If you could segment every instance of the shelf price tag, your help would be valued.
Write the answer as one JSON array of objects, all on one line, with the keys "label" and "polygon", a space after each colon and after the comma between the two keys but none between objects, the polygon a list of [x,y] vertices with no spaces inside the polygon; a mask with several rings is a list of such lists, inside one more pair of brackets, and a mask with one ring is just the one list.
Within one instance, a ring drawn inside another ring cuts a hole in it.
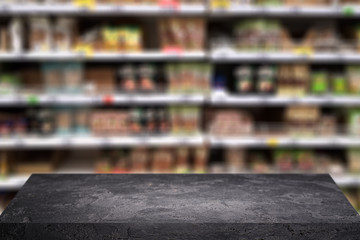
[{"label": "shelf price tag", "polygon": [[180,98],[180,101],[183,102],[187,103],[191,101],[191,95],[187,94],[183,94]]},{"label": "shelf price tag", "polygon": [[295,104],[299,103],[300,102],[300,98],[298,97],[290,97],[289,100],[290,103]]},{"label": "shelf price tag", "polygon": [[342,11],[343,15],[348,16],[353,16],[355,13],[355,9],[353,7],[349,6],[346,6],[342,8]]},{"label": "shelf price tag", "polygon": [[71,145],[71,141],[69,137],[64,137],[66,138],[63,138],[61,142],[63,146],[67,146]]},{"label": "shelf price tag", "polygon": [[106,146],[105,147],[110,145],[110,139],[105,137],[106,138],[102,138],[100,141],[100,145],[102,146]]},{"label": "shelf price tag", "polygon": [[297,14],[298,13],[300,12],[300,8],[297,6],[295,6],[291,8],[291,10],[292,12]]},{"label": "shelf price tag", "polygon": [[17,138],[15,142],[15,146],[18,147],[24,147],[25,144],[23,139],[19,138]]},{"label": "shelf price tag", "polygon": [[39,103],[39,100],[37,96],[35,95],[31,95],[27,97],[27,100],[28,104],[33,105],[35,105]]},{"label": "shelf price tag", "polygon": [[14,103],[18,104],[22,104],[24,101],[24,99],[22,95],[20,94],[16,94],[13,98]]},{"label": "shelf price tag", "polygon": [[229,51],[225,50],[218,50],[214,51],[213,55],[215,59],[227,59],[229,56]]},{"label": "shelf price tag", "polygon": [[183,49],[181,47],[173,46],[169,46],[164,48],[163,47],[163,52],[168,54],[171,55],[178,57],[179,56],[183,53]]},{"label": "shelf price tag", "polygon": [[298,47],[294,49],[294,54],[302,56],[308,58],[312,56],[313,54],[313,50],[309,47]]},{"label": "shelf price tag", "polygon": [[279,142],[277,138],[270,138],[266,140],[266,145],[271,147],[275,147],[279,145]]},{"label": "shelf price tag", "polygon": [[262,52],[258,54],[258,58],[262,60],[263,61],[264,61],[268,60],[268,56],[270,55],[266,54],[268,53]]},{"label": "shelf price tag", "polygon": [[54,95],[49,95],[47,98],[47,102],[52,104],[57,103],[58,100],[56,96]]},{"label": "shelf price tag", "polygon": [[230,8],[230,0],[211,0],[211,9],[216,10],[226,10]]},{"label": "shelf price tag", "polygon": [[329,95],[325,95],[324,98],[325,102],[329,104],[331,104],[335,101],[334,100],[333,96]]},{"label": "shelf price tag", "polygon": [[179,10],[179,5],[180,7],[179,1],[175,0],[159,0],[158,5],[164,10],[172,12]]},{"label": "shelf price tag", "polygon": [[88,58],[91,58],[94,54],[94,52],[92,46],[91,46],[87,44],[80,44],[75,47],[75,52],[77,52],[80,56],[84,56]]},{"label": "shelf price tag", "polygon": [[24,53],[20,52],[15,52],[14,55],[17,59],[23,60],[25,57]]},{"label": "shelf price tag", "polygon": [[94,0],[73,0],[73,3],[75,6],[85,10],[94,10],[96,6],[96,1]]},{"label": "shelf price tag", "polygon": [[343,52],[340,52],[336,54],[337,57],[339,61],[341,61],[345,60],[345,57]]},{"label": "shelf price tag", "polygon": [[143,144],[147,145],[150,141],[150,138],[148,137],[139,137],[138,136],[137,141],[139,144]]},{"label": "shelf price tag", "polygon": [[105,104],[109,105],[114,103],[114,99],[113,96],[109,95],[105,95],[107,96],[104,96],[102,100],[104,104]]},{"label": "shelf price tag", "polygon": [[9,6],[5,4],[1,4],[3,5],[0,5],[0,10],[5,13],[9,11]]}]

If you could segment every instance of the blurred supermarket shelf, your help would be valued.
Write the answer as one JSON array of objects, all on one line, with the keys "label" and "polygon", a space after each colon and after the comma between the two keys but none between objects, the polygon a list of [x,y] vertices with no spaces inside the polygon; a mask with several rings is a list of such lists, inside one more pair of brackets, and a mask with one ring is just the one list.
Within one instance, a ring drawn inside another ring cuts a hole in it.
[{"label": "blurred supermarket shelf", "polygon": [[154,104],[200,104],[205,102],[205,96],[198,94],[180,94],[176,95],[163,93],[164,94],[110,94],[98,96],[90,96],[74,94],[57,94],[53,95],[39,94],[23,94],[12,96],[0,96],[0,106],[9,106],[13,107],[14,105],[18,106],[29,105],[96,105],[102,104],[106,105],[129,104],[139,104],[143,105]]},{"label": "blurred supermarket shelf", "polygon": [[360,54],[354,53],[337,53],[337,52],[305,54],[301,54],[289,52],[239,52],[231,50],[213,50],[208,53],[203,51],[176,51],[172,52],[156,51],[134,52],[125,53],[91,52],[68,52],[18,53],[0,53],[0,60],[5,61],[52,61],[75,60],[98,61],[154,61],[177,60],[205,60],[208,58],[215,63],[221,63],[245,61],[250,62],[277,62],[281,63],[296,62],[327,63],[355,63],[360,62]]},{"label": "blurred supermarket shelf", "polygon": [[34,60],[42,61],[57,60],[61,61],[66,60],[80,60],[109,61],[132,61],[171,60],[200,60],[205,59],[206,53],[202,51],[180,52],[173,52],[151,51],[147,51],[145,52],[117,53],[93,52],[51,52],[22,53],[0,53],[0,60],[5,60],[36,61]]},{"label": "blurred supermarket shelf", "polygon": [[210,57],[213,62],[217,63],[236,62],[240,61],[259,62],[277,62],[281,63],[296,62],[326,63],[339,63],[345,62],[349,63],[354,62],[360,62],[360,54],[335,52],[321,53],[305,54],[301,54],[289,52],[241,52],[235,51],[228,49],[229,50],[222,49],[224,50],[214,50],[210,53]]},{"label": "blurred supermarket shelf", "polygon": [[289,97],[283,96],[271,96],[251,95],[241,96],[237,95],[219,94],[220,95],[214,94],[211,97],[211,103],[214,105],[239,105],[243,106],[250,105],[248,106],[259,105],[277,105],[300,104],[309,104],[326,105],[330,105],[351,106],[360,104],[360,97],[356,96],[335,96],[331,95],[317,96]]},{"label": "blurred supermarket shelf", "polygon": [[224,146],[229,147],[233,146],[236,147],[322,147],[326,148],[339,147],[360,147],[360,137],[354,137],[339,136],[335,137],[331,136],[311,137],[284,137],[242,136],[232,137],[208,136],[199,134],[192,136],[123,136],[115,137],[111,136],[107,137],[89,136],[58,136],[60,135],[45,137],[31,136],[0,138],[0,148],[6,149],[21,148],[28,148],[32,149],[41,148],[75,148],[82,147],[86,148],[91,147],[106,147],[129,146],[176,146],[181,145],[196,146],[204,144],[209,144],[214,147],[220,147]]},{"label": "blurred supermarket shelf", "polygon": [[307,104],[341,106],[355,106],[360,105],[360,96],[336,96],[332,95],[295,97],[279,96],[248,95],[213,94],[209,97],[201,94],[188,94],[148,93],[146,94],[108,94],[92,96],[90,95],[66,94],[28,94],[6,95],[0,96],[0,106],[4,107],[9,106],[9,107],[29,105],[110,105],[137,104],[145,105],[158,104],[200,104],[209,103],[214,106],[218,105],[241,106],[273,105],[276,106],[296,104]]},{"label": "blurred supermarket shelf", "polygon": [[114,14],[129,15],[171,15],[175,14],[188,15],[208,15],[212,17],[243,16],[253,15],[287,17],[285,16],[298,17],[316,16],[341,17],[352,17],[360,15],[360,6],[334,6],[336,5],[303,7],[297,6],[275,6],[271,7],[265,6],[261,6],[241,5],[239,4],[226,7],[210,8],[205,4],[179,4],[174,1],[164,1],[157,4],[140,4],[134,5],[112,4],[84,4],[84,6],[78,6],[74,4],[35,4],[31,3],[27,4],[12,4],[0,3],[0,14],[22,14],[26,15],[31,14],[61,14],[84,15]]},{"label": "blurred supermarket shelf", "polygon": [[222,137],[210,136],[208,140],[211,146],[216,146],[218,147],[223,146],[246,147],[313,147],[311,148],[318,147],[328,148],[337,147],[356,147],[360,146],[360,138],[354,137],[335,137],[331,136],[327,137],[288,137],[258,137],[248,136],[226,137]]},{"label": "blurred supermarket shelf", "polygon": [[57,148],[98,147],[125,146],[157,146],[196,145],[200,145],[204,143],[204,137],[200,135],[196,135],[194,136],[151,136],[109,137],[83,136],[66,136],[36,137],[21,137],[0,139],[0,148],[10,148],[8,149],[17,148],[15,149],[24,148]]},{"label": "blurred supermarket shelf", "polygon": [[[25,183],[29,177],[31,175],[16,175],[12,176],[0,178],[0,191],[18,191]],[[360,184],[360,175],[354,175],[346,174],[344,175],[332,175],[332,177],[337,184],[341,187],[359,186]],[[90,173],[88,172],[82,171],[84,172],[79,172],[76,173]],[[60,173],[67,173],[67,172],[60,171],[62,172]],[[74,172],[70,172],[68,173],[73,173]]]},{"label": "blurred supermarket shelf", "polygon": [[45,4],[0,4],[0,14],[25,14],[23,15],[32,14],[61,14],[84,15],[110,14],[123,15],[169,15],[178,14],[185,15],[189,14],[193,15],[204,14],[206,11],[206,6],[202,4],[181,4],[177,5],[171,4],[147,5],[146,4],[122,5],[101,4],[78,6],[74,4],[53,4],[49,5]]},{"label": "blurred supermarket shelf", "polygon": [[253,15],[285,17],[287,16],[292,17],[314,17],[312,16],[321,17],[349,17],[358,16],[360,13],[360,7],[356,6],[337,6],[333,5],[325,6],[310,6],[312,7],[300,6],[261,6],[241,5],[237,4],[239,5],[232,6],[225,9],[224,8],[214,9],[211,12],[211,16],[216,17],[241,16],[246,15],[253,16]]}]

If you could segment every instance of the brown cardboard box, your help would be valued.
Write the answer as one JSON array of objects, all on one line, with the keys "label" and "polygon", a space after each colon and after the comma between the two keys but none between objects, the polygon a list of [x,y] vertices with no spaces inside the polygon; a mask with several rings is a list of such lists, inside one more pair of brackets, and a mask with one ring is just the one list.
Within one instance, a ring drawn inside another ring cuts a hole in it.
[{"label": "brown cardboard box", "polygon": [[92,112],[90,119],[91,130],[93,134],[98,135],[126,135],[128,132],[128,113],[124,111],[101,110],[96,111]]},{"label": "brown cardboard box", "polygon": [[108,67],[90,67],[86,69],[85,74],[85,78],[87,83],[91,83],[94,85],[96,94],[97,93],[105,94],[107,93],[111,93],[115,92],[116,88],[116,72],[114,68]]},{"label": "brown cardboard box", "polygon": [[4,51],[4,52],[9,50],[9,38],[8,34],[7,29],[6,27],[0,27],[0,51]]},{"label": "brown cardboard box", "polygon": [[43,84],[41,73],[39,69],[35,67],[29,67],[27,68],[21,69],[20,74],[21,84],[24,91],[27,92],[41,91]]},{"label": "brown cardboard box", "polygon": [[44,161],[36,162],[31,161],[29,162],[17,162],[14,167],[14,172],[18,174],[22,174],[41,173],[49,173],[53,172],[53,167],[52,163],[48,161],[49,162]]}]

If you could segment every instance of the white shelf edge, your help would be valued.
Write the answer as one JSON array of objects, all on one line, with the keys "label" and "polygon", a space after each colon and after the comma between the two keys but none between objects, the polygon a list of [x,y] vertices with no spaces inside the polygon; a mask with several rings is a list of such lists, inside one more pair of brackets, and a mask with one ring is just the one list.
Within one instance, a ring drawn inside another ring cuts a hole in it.
[{"label": "white shelf edge", "polygon": [[0,52],[0,60],[7,60],[36,61],[51,60],[55,61],[68,60],[79,60],[90,61],[94,60],[113,61],[144,61],[175,60],[200,60],[209,59],[214,63],[219,63],[239,61],[266,62],[284,62],[293,61],[319,63],[331,63],[344,62],[348,63],[355,62],[360,62],[360,54],[348,53],[315,53],[311,55],[301,55],[289,52],[290,53],[272,52],[246,52],[224,51],[220,50],[212,51],[195,51],[173,52],[164,52],[160,51],[131,52],[125,53],[94,52],[93,54],[85,55],[81,53],[71,52],[48,52],[36,53],[32,52],[12,53]]},{"label": "white shelf edge", "polygon": [[79,7],[72,4],[26,4],[19,5],[21,4],[0,4],[0,13],[5,14],[71,14],[82,15],[111,14],[147,14],[156,15],[179,14],[205,14],[207,7],[203,4],[180,4],[178,7],[154,5],[126,5],[96,4],[93,9],[85,7]]},{"label": "white shelf edge", "polygon": [[93,105],[102,104],[106,105],[129,104],[140,104],[144,105],[153,104],[201,104],[205,102],[205,95],[199,94],[170,94],[166,93],[160,94],[145,93],[143,94],[106,94],[94,96],[89,96],[74,94],[30,94],[8,95],[0,95],[0,106],[27,105],[51,104],[54,105]]},{"label": "white shelf edge", "polygon": [[182,145],[196,146],[204,143],[204,139],[202,135],[178,136],[148,136],[113,137],[111,136],[107,137],[83,136],[65,135],[63,136],[39,137],[30,137],[6,138],[0,139],[0,148],[34,148],[63,147],[67,148],[86,147],[94,147],[129,146],[137,146],[141,145],[148,146],[172,146],[181,144]]},{"label": "white shelf edge", "polygon": [[219,95],[213,94],[210,98],[211,104],[216,105],[264,105],[262,104],[271,105],[277,105],[300,104],[308,104],[331,105],[338,105],[342,106],[351,105],[360,105],[360,96],[345,96],[327,95],[311,96],[295,97],[277,96],[265,95],[261,96],[260,94],[246,95],[241,96],[241,95],[236,96],[236,95],[225,94]]},{"label": "white shelf edge", "polygon": [[16,176],[4,177],[0,179],[0,191],[18,191],[25,183],[29,177],[29,175],[20,175]]},{"label": "white shelf edge", "polygon": [[100,137],[84,135],[83,136],[77,135],[41,137],[34,137],[28,136],[24,137],[0,138],[0,148],[34,148],[63,147],[68,148],[101,146],[105,147],[112,146],[137,146],[141,145],[150,146],[163,146],[192,145],[196,146],[208,143],[212,146],[226,146],[249,147],[306,147],[310,146],[325,147],[360,147],[360,137],[325,137],[303,137],[299,138],[291,137],[255,137],[245,136],[231,137],[211,136],[200,134],[186,136],[116,136]]},{"label": "white shelf edge", "polygon": [[95,60],[109,60],[124,61],[139,60],[143,61],[152,60],[164,60],[181,59],[198,60],[206,58],[206,53],[203,51],[187,51],[176,53],[157,51],[146,51],[144,52],[127,52],[122,53],[96,52],[92,54],[86,55],[81,53],[71,52],[48,52],[36,53],[32,52],[16,53],[0,53],[0,60],[21,60],[25,61],[36,60],[86,60],[88,61]]},{"label": "white shelf edge", "polygon": [[298,16],[302,17],[311,16],[340,16],[349,17],[358,16],[360,13],[360,6],[351,6],[352,11],[348,16],[344,9],[347,6],[337,6],[333,5],[325,6],[313,6],[309,7],[303,6],[263,6],[241,5],[233,5],[227,9],[211,10],[210,12],[211,16],[219,17],[239,15],[248,15],[253,14],[257,15],[280,16]]},{"label": "white shelf edge", "polygon": [[261,52],[263,51],[255,52],[245,52],[237,51],[230,49],[226,49],[222,50],[214,50],[210,51],[209,55],[211,60],[216,63],[219,62],[248,61],[259,62],[286,62],[291,61],[319,63],[328,63],[335,62],[333,63],[342,62],[360,62],[360,54],[356,54],[347,52],[336,52],[338,53],[331,52],[317,53],[306,55],[302,55],[290,52]]},{"label": "white shelf edge", "polygon": [[208,140],[211,146],[224,146],[247,147],[309,147],[324,147],[328,148],[335,147],[356,147],[360,146],[360,137],[306,137],[254,137],[246,136],[232,137],[210,136]]},{"label": "white shelf edge", "polygon": [[[178,8],[170,6],[169,7],[156,5],[122,5],[100,4],[96,4],[93,9],[82,7],[78,7],[73,4],[54,4],[50,5],[44,4],[5,4],[0,4],[0,13],[5,14],[76,14],[80,15],[111,14],[149,14],[153,15],[176,14],[188,14],[207,15],[211,17],[215,17],[233,15],[249,15],[251,14],[277,16],[297,16],[301,17],[312,16],[342,16],[347,17],[346,12],[343,11],[345,6],[336,6],[332,5],[326,6],[299,7],[295,6],[262,6],[240,5],[234,5],[226,9],[209,9],[208,4],[180,4]],[[351,17],[360,15],[360,6],[351,6],[352,12],[348,15]]]},{"label": "white shelf edge", "polygon": [[341,175],[332,175],[331,173],[331,176],[337,185],[341,187],[348,187],[355,186],[359,187],[360,185],[360,175],[347,174]]},{"label": "white shelf edge", "polygon": [[144,105],[151,104],[200,104],[209,103],[214,106],[223,105],[247,106],[268,105],[276,105],[305,104],[326,105],[347,106],[360,105],[360,96],[345,96],[327,95],[296,97],[276,96],[256,94],[250,95],[213,94],[209,97],[203,94],[190,93],[182,94],[157,93],[131,94],[106,94],[93,96],[89,95],[67,94],[29,94],[24,93],[15,95],[7,94],[0,95],[0,106],[29,105],[38,105],[45,104],[60,105],[64,104],[71,105],[93,105],[102,104],[106,105],[127,104],[140,104]]}]

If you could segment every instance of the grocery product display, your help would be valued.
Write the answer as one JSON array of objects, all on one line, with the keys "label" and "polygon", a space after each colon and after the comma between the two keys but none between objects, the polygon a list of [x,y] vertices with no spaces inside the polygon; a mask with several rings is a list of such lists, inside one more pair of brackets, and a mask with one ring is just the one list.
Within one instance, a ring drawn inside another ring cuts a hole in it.
[{"label": "grocery product display", "polygon": [[215,69],[216,77],[213,82],[213,88],[218,91],[222,91],[225,94],[236,96],[259,95],[285,97],[296,97],[317,96],[315,97],[328,96],[340,97],[343,96],[356,96],[359,92],[358,82],[359,84],[358,74],[359,66],[350,64],[340,68],[328,67],[319,67],[315,65],[309,65],[302,63],[300,64],[253,65],[233,65],[227,68],[221,68]]},{"label": "grocery product display", "polygon": [[51,62],[39,64],[41,66],[31,67],[25,67],[19,70],[22,72],[7,71],[6,66],[0,71],[0,76],[1,94],[5,97],[27,94],[43,95],[45,94],[53,96],[65,94],[71,99],[74,96],[84,95],[91,96],[111,94],[120,94],[167,93],[172,95],[183,94],[199,94],[204,95],[210,93],[210,85],[212,72],[211,65],[204,63],[191,63],[187,64],[183,63],[154,64],[146,63],[117,65],[99,66],[87,65],[80,62]]},{"label": "grocery product display", "polygon": [[193,149],[184,148],[172,149],[157,149],[135,148],[130,150],[129,152],[121,151],[109,153],[96,162],[95,167],[95,172],[100,173],[144,173],[148,172],[159,173],[203,173],[207,172],[208,150],[204,147],[200,147]]},{"label": "grocery product display", "polygon": [[30,109],[23,115],[14,114],[2,119],[0,125],[0,134],[2,138],[23,137],[28,135],[35,136],[50,136],[54,135],[61,136],[68,136],[75,135],[84,136],[88,135],[103,136],[158,135],[192,135],[200,133],[201,121],[201,113],[199,107],[177,106],[172,107],[159,107],[155,108],[145,107],[141,107],[121,110],[115,109],[103,109],[68,108],[46,109]]},{"label": "grocery product display", "polygon": [[[223,110],[216,110],[212,113],[212,117],[209,123],[208,128],[209,132],[212,136],[223,137],[251,136],[272,137],[293,137],[297,138],[316,137],[332,137],[340,135],[357,135],[357,109],[349,109],[349,113],[344,113],[333,111],[323,110],[317,106],[311,105],[293,105],[279,111],[277,111],[277,120],[267,118],[255,119],[255,111],[233,109]],[[348,119],[348,129],[344,128],[343,123],[339,120],[343,118]]]},{"label": "grocery product display", "polygon": [[356,23],[347,27],[347,32],[342,32],[336,22],[328,20],[320,20],[314,23],[303,24],[304,31],[291,31],[285,23],[285,21],[264,19],[247,19],[236,23],[232,23],[233,27],[232,31],[225,31],[221,29],[216,29],[216,34],[212,41],[212,49],[215,51],[231,51],[241,53],[267,52],[288,53],[304,56],[311,56],[320,53],[340,53],[358,52],[358,47],[357,41],[358,39],[358,24]]},{"label": "grocery product display", "polygon": [[[299,149],[284,148],[270,149],[263,149],[235,147],[217,148],[211,148],[208,145],[165,147],[146,147],[142,146],[122,148],[108,148],[96,150],[77,150],[42,151],[38,150],[30,152],[22,151],[15,152],[11,150],[11,155],[7,160],[3,159],[3,176],[11,175],[28,174],[32,172],[45,173],[70,171],[67,166],[70,162],[75,166],[76,160],[71,158],[79,157],[79,161],[86,172],[109,173],[147,173],[152,172],[175,173],[249,173],[253,172],[258,173],[329,173],[335,176],[342,176],[347,172],[358,173],[360,169],[358,163],[360,156],[358,148],[344,151],[340,149],[329,151],[323,148]],[[69,155],[70,159],[63,159],[65,155]],[[24,158],[26,154],[33,159]],[[223,161],[218,160],[219,155]]]},{"label": "grocery product display", "polygon": [[360,2],[348,0],[248,0],[244,1],[220,0],[121,1],[117,0],[7,0],[0,4],[0,209],[4,207],[32,173],[283,173],[330,173],[356,209],[360,207]]},{"label": "grocery product display", "polygon": [[[85,21],[81,19],[69,18],[58,18],[54,20],[47,17],[39,17],[35,18],[13,18],[8,25],[2,25],[1,31],[3,35],[3,41],[0,42],[0,49],[4,52],[45,53],[68,53],[70,52],[81,53],[91,57],[94,53],[102,52],[109,53],[136,53],[154,50],[169,52],[180,53],[184,51],[199,51],[204,50],[205,38],[205,23],[204,19],[198,18],[172,18],[160,19],[154,22],[157,24],[158,42],[157,47],[147,48],[146,40],[152,36],[144,35],[146,24],[140,24],[135,21],[125,24],[117,23],[109,24],[104,21],[104,23],[97,23],[91,26]],[[28,34],[20,34],[25,30]]]},{"label": "grocery product display", "polygon": [[[4,39],[9,39],[10,45],[5,40],[3,50],[14,51],[45,52],[67,52],[79,50],[82,51],[88,50],[95,51],[140,51],[142,48],[142,33],[140,28],[135,25],[123,25],[119,24],[115,25],[101,25],[83,30],[75,20],[70,18],[59,18],[53,21],[46,17],[39,17],[25,20],[15,19],[11,22],[9,27],[4,27]],[[12,30],[17,32],[25,28],[28,30],[28,37],[12,34]],[[13,30],[16,26],[18,29]],[[20,42],[17,46],[16,42]]]},{"label": "grocery product display", "polygon": [[180,19],[177,18],[173,19],[167,19],[160,22],[160,29],[161,45],[164,50],[171,51],[194,50],[200,50],[204,48],[204,41],[206,36],[203,30],[201,30],[205,28],[205,23],[203,19]]}]

